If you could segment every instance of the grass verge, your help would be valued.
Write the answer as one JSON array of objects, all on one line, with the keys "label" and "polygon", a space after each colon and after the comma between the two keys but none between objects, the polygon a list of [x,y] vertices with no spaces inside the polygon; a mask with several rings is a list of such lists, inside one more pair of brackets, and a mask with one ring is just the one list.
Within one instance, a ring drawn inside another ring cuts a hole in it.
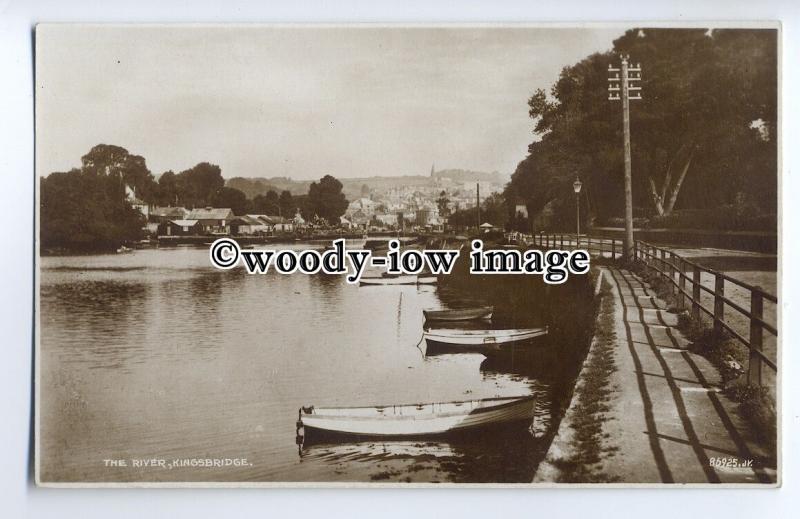
[{"label": "grass verge", "polygon": [[559,470],[558,482],[583,483],[613,482],[616,480],[601,472],[600,465],[602,458],[611,455],[618,448],[604,445],[604,441],[609,435],[603,432],[602,424],[607,420],[605,413],[609,410],[608,401],[613,388],[610,387],[610,378],[616,369],[614,358],[614,348],[616,337],[614,330],[614,307],[608,286],[603,286],[602,299],[596,319],[595,336],[573,397],[575,404],[569,413],[571,433],[569,456],[552,460],[552,465]]}]

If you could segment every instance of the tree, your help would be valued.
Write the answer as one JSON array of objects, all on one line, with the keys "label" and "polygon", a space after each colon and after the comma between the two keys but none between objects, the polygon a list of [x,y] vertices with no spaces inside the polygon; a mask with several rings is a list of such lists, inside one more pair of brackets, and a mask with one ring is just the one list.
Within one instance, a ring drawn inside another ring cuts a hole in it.
[{"label": "tree", "polygon": [[499,193],[493,193],[486,198],[481,204],[481,217],[483,221],[480,223],[488,222],[497,227],[505,227],[509,219],[509,212],[503,195]]},{"label": "tree", "polygon": [[331,175],[325,175],[318,183],[314,182],[310,185],[306,210],[304,216],[307,220],[312,219],[315,215],[325,220],[331,225],[337,225],[348,206],[348,202],[342,192],[342,183]]},{"label": "tree", "polygon": [[95,168],[82,168],[63,173],[54,173],[40,179],[40,240],[42,248],[62,248],[87,251],[113,249],[125,242],[141,238],[145,218],[127,202],[118,177]]},{"label": "tree", "polygon": [[[481,201],[481,223],[488,222],[497,227],[505,227],[509,220],[509,212],[503,195],[499,193],[493,193],[485,199]],[[473,207],[468,209],[456,210],[450,215],[448,222],[452,226],[460,228],[471,227],[478,225],[477,220],[477,208]]]},{"label": "tree", "polygon": [[450,206],[449,208],[450,201],[445,190],[441,190],[439,197],[436,201],[440,217],[445,218],[449,217],[450,211]]},{"label": "tree", "polygon": [[187,170],[185,170],[178,174],[176,181],[179,200],[181,204],[192,208],[213,205],[212,201],[217,193],[225,186],[225,182],[222,176],[220,167],[206,162],[202,162]]},{"label": "tree", "polygon": [[291,218],[295,215],[297,208],[296,203],[290,191],[286,190],[281,192],[278,203],[280,210],[280,215],[285,218]]},{"label": "tree", "polygon": [[211,197],[211,205],[215,207],[230,208],[236,216],[241,216],[247,214],[250,208],[250,203],[245,194],[237,189],[228,187],[223,187]]},{"label": "tree", "polygon": [[116,178],[118,183],[129,186],[134,189],[138,198],[150,202],[154,201],[157,194],[157,185],[142,156],[130,154],[127,149],[116,145],[98,144],[81,158],[82,166],[81,170],[85,173],[97,176],[103,176]]},{"label": "tree", "polygon": [[258,195],[252,199],[252,207],[254,212],[258,214],[276,215],[280,212],[278,195],[275,191],[271,190],[264,195]]},{"label": "tree", "polygon": [[634,205],[656,215],[668,215],[677,208],[711,209],[733,203],[744,193],[764,210],[775,211],[777,187],[777,144],[774,138],[777,118],[777,38],[774,30],[634,29],[615,41],[613,52],[593,55],[563,70],[549,93],[538,89],[529,100],[529,114],[534,120],[535,141],[529,146],[529,155],[519,164],[505,193],[507,199],[523,198],[534,212],[547,205],[556,211],[554,220],[574,223],[571,183],[577,174],[584,183],[588,214],[602,218],[622,213],[622,127],[619,104],[607,100],[607,66],[619,63],[618,54],[627,54],[643,67],[643,100],[631,103],[631,117]]},{"label": "tree", "polygon": [[179,197],[178,192],[178,188],[177,177],[173,171],[170,170],[163,173],[158,180],[158,193],[157,200],[159,205],[166,206],[177,206]]}]

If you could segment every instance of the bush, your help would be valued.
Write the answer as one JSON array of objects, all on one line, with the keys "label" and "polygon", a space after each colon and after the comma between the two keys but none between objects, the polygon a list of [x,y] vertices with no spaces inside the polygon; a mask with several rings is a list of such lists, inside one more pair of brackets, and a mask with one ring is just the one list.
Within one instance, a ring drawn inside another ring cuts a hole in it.
[{"label": "bush", "polygon": [[777,227],[777,216],[773,214],[760,213],[756,207],[751,205],[728,205],[713,209],[701,209],[676,211],[666,216],[652,216],[648,225],[652,228],[695,229],[706,229],[740,231],[775,231]]}]

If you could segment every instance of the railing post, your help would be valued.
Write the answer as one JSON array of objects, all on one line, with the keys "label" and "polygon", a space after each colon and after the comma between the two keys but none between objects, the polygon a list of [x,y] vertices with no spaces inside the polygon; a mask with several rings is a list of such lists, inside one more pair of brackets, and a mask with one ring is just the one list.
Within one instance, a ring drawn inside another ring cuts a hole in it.
[{"label": "railing post", "polygon": [[675,284],[675,264],[674,266],[675,256],[672,251],[668,251],[667,257],[669,258],[669,268],[668,266],[670,281],[670,291],[673,295],[676,291]]},{"label": "railing post", "polygon": [[763,295],[759,287],[755,287],[751,292],[750,325],[749,363],[748,376],[748,384],[753,385],[761,386],[762,382],[762,358],[757,352],[761,353],[763,345],[763,329],[760,321],[763,319]]},{"label": "railing post", "polygon": [[686,302],[686,297],[685,293],[686,289],[685,264],[684,260],[681,258],[679,258],[678,263],[679,267],[678,271],[679,281],[678,279],[679,287],[679,296],[678,300],[679,308],[681,311],[685,310]]},{"label": "railing post", "polygon": [[[611,249],[611,254],[612,260],[615,260],[616,256],[616,242],[615,238],[612,238]],[[634,254],[634,260],[636,257],[635,252]]]},{"label": "railing post", "polygon": [[694,264],[693,268],[692,285],[692,316],[695,321],[699,323],[700,319],[700,298],[701,294],[700,281],[700,270],[698,266]]},{"label": "railing post", "polygon": [[714,307],[714,323],[713,327],[715,336],[718,337],[722,334],[723,328],[722,324],[724,317],[724,302],[722,298],[724,297],[724,279],[719,273],[715,273]]},{"label": "railing post", "polygon": [[564,237],[563,233],[561,234],[560,235],[560,242],[561,250],[564,250]]},{"label": "railing post", "polygon": [[634,240],[634,256],[633,256],[636,261],[637,259],[638,261],[639,257],[638,240]]}]

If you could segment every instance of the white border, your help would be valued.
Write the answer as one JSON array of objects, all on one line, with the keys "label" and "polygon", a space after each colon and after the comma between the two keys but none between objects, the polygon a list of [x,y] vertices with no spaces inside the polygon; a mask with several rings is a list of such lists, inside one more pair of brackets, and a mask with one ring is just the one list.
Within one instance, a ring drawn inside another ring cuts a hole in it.
[{"label": "white border", "polygon": [[[663,20],[738,19],[782,20],[784,53],[797,57],[800,45],[796,30],[800,15],[796,2],[778,0],[746,3],[715,1],[632,2],[599,0],[542,5],[519,1],[440,3],[415,0],[403,3],[346,1],[336,3],[312,2],[251,3],[233,0],[223,5],[212,1],[183,2],[163,0],[142,0],[136,3],[75,1],[71,2],[43,1],[0,4],[0,65],[4,79],[0,84],[0,143],[0,164],[4,181],[0,201],[9,217],[6,242],[0,260],[4,291],[0,319],[5,343],[2,382],[0,443],[4,454],[0,482],[4,491],[1,505],[9,517],[46,515],[94,517],[123,516],[220,516],[240,510],[260,515],[267,511],[281,514],[320,513],[328,517],[351,517],[381,510],[393,516],[422,515],[480,515],[506,513],[605,516],[674,516],[675,510],[691,515],[710,514],[727,517],[773,516],[799,507],[796,492],[791,492],[798,462],[794,447],[800,411],[796,399],[800,383],[788,377],[783,398],[784,436],[787,448],[783,460],[784,488],[780,490],[654,491],[600,490],[523,492],[497,490],[481,492],[458,490],[433,493],[410,490],[402,491],[278,491],[257,494],[233,489],[224,493],[180,490],[116,491],[87,490],[66,492],[31,488],[29,454],[32,315],[33,206],[32,161],[33,151],[31,26],[38,21],[105,22],[311,22],[380,21],[405,22],[433,21],[610,20],[659,19]],[[800,188],[791,172],[798,155],[791,143],[800,110],[792,95],[782,99],[782,133],[789,144],[782,152],[781,200],[791,201]],[[783,271],[780,290],[782,322],[797,321],[793,292],[785,287],[798,288],[797,274]],[[800,365],[794,328],[782,327],[782,342],[788,345],[780,364],[788,368]],[[798,242],[781,240],[781,265],[790,265],[800,258]],[[799,222],[797,204],[784,204],[780,228]],[[789,66],[780,81],[787,92],[798,92],[798,74]]]}]

